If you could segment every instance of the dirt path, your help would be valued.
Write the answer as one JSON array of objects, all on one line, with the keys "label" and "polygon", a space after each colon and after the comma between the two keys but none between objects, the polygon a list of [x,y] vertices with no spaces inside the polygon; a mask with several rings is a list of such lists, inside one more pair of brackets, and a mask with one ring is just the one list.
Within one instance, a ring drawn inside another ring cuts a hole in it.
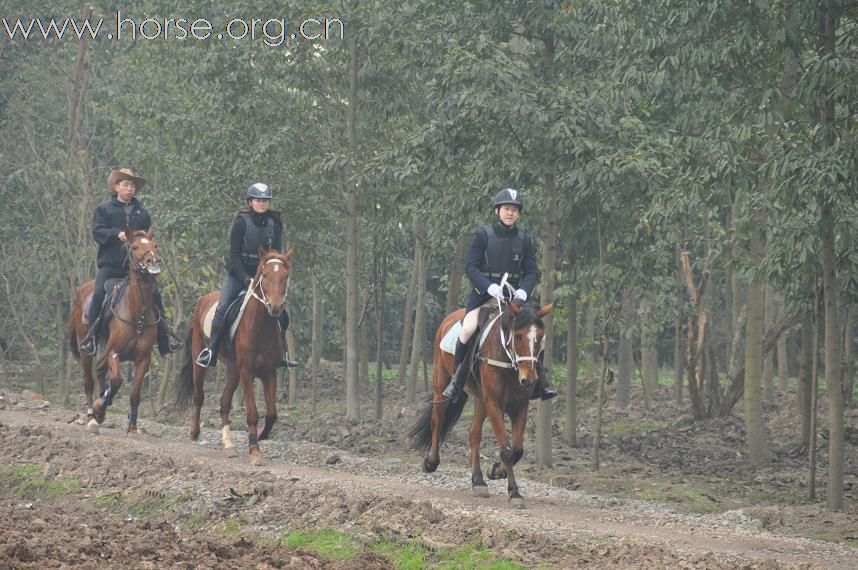
[{"label": "dirt path", "polygon": [[[104,427],[97,436],[86,433],[73,412],[60,410],[0,410],[0,441],[4,465],[43,465],[57,477],[80,479],[83,500],[123,493],[139,496],[181,496],[160,519],[176,528],[186,526],[190,516],[208,531],[219,522],[241,514],[242,530],[256,536],[276,536],[300,527],[340,528],[356,535],[368,544],[380,538],[418,539],[432,547],[478,542],[526,565],[572,568],[597,564],[601,567],[774,568],[854,568],[858,549],[811,540],[779,536],[759,531],[742,513],[700,516],[683,515],[637,501],[618,501],[550,487],[521,478],[528,509],[521,511],[506,508],[505,482],[490,482],[491,499],[471,498],[463,469],[443,465],[436,475],[420,474],[415,465],[339,454],[335,467],[323,467],[328,451],[314,451],[300,442],[264,442],[265,465],[253,468],[244,455],[228,460],[217,448],[219,431],[204,430],[202,446],[182,439],[182,428],[149,423],[146,434],[129,439],[121,429]],[[156,548],[160,539],[153,531],[151,547]]]}]

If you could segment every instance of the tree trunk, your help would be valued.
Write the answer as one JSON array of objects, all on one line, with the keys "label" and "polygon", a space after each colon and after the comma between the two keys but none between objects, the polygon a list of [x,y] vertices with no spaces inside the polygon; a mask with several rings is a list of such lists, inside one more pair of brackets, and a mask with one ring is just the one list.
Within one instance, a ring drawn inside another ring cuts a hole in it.
[{"label": "tree trunk", "polygon": [[683,379],[684,375],[683,368],[685,348],[683,330],[683,326],[685,319],[684,311],[685,303],[683,293],[684,281],[682,272],[681,257],[677,247],[677,276],[679,288],[677,289],[676,302],[676,312],[674,346],[674,401],[677,406],[681,406],[683,402]]},{"label": "tree trunk", "polygon": [[[762,406],[762,351],[764,298],[763,285],[755,279],[748,285],[744,387],[744,411],[748,443],[749,458],[752,466],[759,467],[770,463],[771,457]],[[754,233],[751,238],[751,254],[754,259],[758,259],[762,256],[763,248],[758,235]]]},{"label": "tree trunk", "polygon": [[426,281],[428,258],[423,240],[422,229],[415,222],[415,247],[419,253],[418,258],[418,279],[414,333],[408,381],[406,391],[406,405],[413,405],[416,401],[416,385],[419,368],[423,356],[425,335],[425,311]]},{"label": "tree trunk", "polygon": [[446,302],[445,307],[445,315],[449,314],[460,307],[460,298],[461,286],[464,273],[464,259],[470,239],[469,233],[462,233],[457,240],[456,247],[450,269]]},{"label": "tree trunk", "polygon": [[630,397],[630,387],[634,370],[633,343],[629,333],[633,329],[634,309],[634,298],[631,290],[625,290],[623,294],[622,309],[622,320],[620,330],[618,361],[618,372],[616,380],[616,403],[619,408],[624,409],[628,406]]},{"label": "tree trunk", "polygon": [[[777,353],[777,362],[779,385],[781,392],[785,393],[788,388],[789,370],[789,357],[787,345],[789,339],[789,335],[782,335],[778,340],[776,347]],[[782,301],[779,305],[779,316],[782,316],[784,309]]]},{"label": "tree trunk", "polygon": [[320,364],[322,348],[322,342],[323,304],[318,285],[318,280],[315,265],[311,271],[312,309],[311,374],[311,415],[315,415],[317,407]]},{"label": "tree trunk", "polygon": [[[774,351],[767,353],[763,360],[763,369],[762,373],[764,392],[764,401],[771,403],[776,402],[776,395],[774,381],[775,372]],[[764,326],[763,331],[768,330],[777,322],[776,307],[773,288],[767,284],[763,289],[764,293]]]},{"label": "tree trunk", "polygon": [[813,357],[813,342],[816,324],[814,320],[812,311],[805,311],[802,316],[800,338],[800,358],[799,363],[797,405],[801,420],[801,429],[800,442],[805,448],[809,448],[810,442],[811,416],[811,397]]},{"label": "tree trunk", "polygon": [[377,296],[375,305],[376,313],[376,355],[375,359],[376,365],[375,406],[375,418],[380,421],[383,417],[383,391],[384,345],[384,310],[386,299],[387,257],[383,256],[379,261],[377,291]]},{"label": "tree trunk", "polygon": [[409,344],[412,339],[412,334],[414,319],[412,314],[414,309],[414,298],[416,295],[418,279],[420,251],[415,246],[410,283],[406,296],[403,317],[402,337],[400,350],[399,369],[399,386],[405,385],[405,380],[407,372],[408,352]]},{"label": "tree trunk", "polygon": [[578,316],[577,293],[573,293],[568,296],[567,319],[566,362],[565,438],[566,443],[571,446],[577,446],[577,394],[578,364]]},{"label": "tree trunk", "polygon": [[360,419],[360,402],[358,360],[358,321],[359,315],[358,290],[359,286],[358,257],[359,244],[358,239],[357,165],[358,153],[357,120],[356,114],[358,103],[358,56],[357,39],[359,28],[357,19],[353,17],[349,20],[349,30],[347,42],[349,53],[349,62],[348,66],[349,80],[347,116],[347,125],[349,141],[349,152],[352,162],[348,180],[344,182],[346,213],[346,279],[347,283],[346,298],[346,371],[347,417],[354,420]]}]

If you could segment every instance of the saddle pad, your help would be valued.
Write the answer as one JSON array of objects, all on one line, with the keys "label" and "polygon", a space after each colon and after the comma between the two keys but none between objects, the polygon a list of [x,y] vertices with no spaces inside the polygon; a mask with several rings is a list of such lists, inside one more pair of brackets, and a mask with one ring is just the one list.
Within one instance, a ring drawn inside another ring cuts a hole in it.
[{"label": "saddle pad", "polygon": [[456,321],[444,336],[440,343],[440,348],[441,350],[450,354],[455,354],[455,350],[459,335],[463,325],[461,321]]},{"label": "saddle pad", "polygon": [[[251,296],[250,289],[248,289],[243,292],[239,293],[239,297],[233,301],[227,311],[226,322],[231,324],[229,331],[229,341],[233,339],[239,323],[244,313],[247,303]],[[216,301],[205,314],[203,318],[203,333],[207,339],[211,337],[211,328],[214,315],[220,303]]]}]

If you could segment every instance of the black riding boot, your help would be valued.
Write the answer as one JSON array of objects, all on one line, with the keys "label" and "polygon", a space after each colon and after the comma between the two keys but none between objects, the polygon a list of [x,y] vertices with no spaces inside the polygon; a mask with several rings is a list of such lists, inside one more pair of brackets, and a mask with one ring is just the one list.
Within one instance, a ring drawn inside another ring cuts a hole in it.
[{"label": "black riding boot", "polygon": [[160,356],[164,357],[181,349],[184,343],[170,332],[169,327],[164,317],[163,316],[157,325],[157,338]]},{"label": "black riding boot", "polygon": [[101,333],[101,326],[102,318],[100,313],[93,324],[90,327],[86,335],[80,343],[79,348],[80,352],[89,355],[93,356],[97,353],[98,338]]},{"label": "black riding boot", "polygon": [[286,331],[290,322],[289,312],[283,311],[279,317],[280,331],[282,346],[282,356],[278,367],[289,368],[294,368],[299,366],[298,362],[291,360],[288,353],[286,337]]},{"label": "black riding boot", "polygon": [[222,321],[218,322],[212,321],[211,334],[208,347],[201,350],[195,362],[199,366],[205,368],[213,366],[217,363],[219,348],[224,327]]},{"label": "black riding boot", "polygon": [[558,392],[551,386],[548,373],[542,362],[541,359],[537,361],[537,384],[530,399],[534,399],[549,400],[557,396]]},{"label": "black riding boot", "polygon": [[464,362],[466,356],[468,351],[469,343],[463,343],[457,339],[457,342],[454,357],[454,372],[450,382],[441,395],[451,400],[458,398],[464,386],[467,379],[468,373],[467,367]]}]

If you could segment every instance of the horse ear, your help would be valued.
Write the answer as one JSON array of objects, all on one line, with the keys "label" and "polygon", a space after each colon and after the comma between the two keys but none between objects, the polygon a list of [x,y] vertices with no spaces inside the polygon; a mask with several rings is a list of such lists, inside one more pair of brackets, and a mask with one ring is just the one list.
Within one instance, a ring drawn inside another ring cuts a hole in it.
[{"label": "horse ear", "polygon": [[151,240],[152,238],[153,240],[154,230],[150,225],[150,227],[146,233],[146,237]]},{"label": "horse ear", "polygon": [[517,315],[520,311],[521,309],[518,303],[513,302],[509,302],[508,305],[509,309],[513,315]]},{"label": "horse ear", "polygon": [[540,318],[544,316],[553,310],[554,304],[552,303],[553,304],[546,305],[538,309],[537,314]]},{"label": "horse ear", "polygon": [[292,257],[294,253],[294,246],[290,247],[288,251],[284,254],[284,259],[287,261],[291,260]]},{"label": "horse ear", "polygon": [[268,253],[269,252],[261,243],[258,247],[258,254],[260,259],[264,258]]}]

